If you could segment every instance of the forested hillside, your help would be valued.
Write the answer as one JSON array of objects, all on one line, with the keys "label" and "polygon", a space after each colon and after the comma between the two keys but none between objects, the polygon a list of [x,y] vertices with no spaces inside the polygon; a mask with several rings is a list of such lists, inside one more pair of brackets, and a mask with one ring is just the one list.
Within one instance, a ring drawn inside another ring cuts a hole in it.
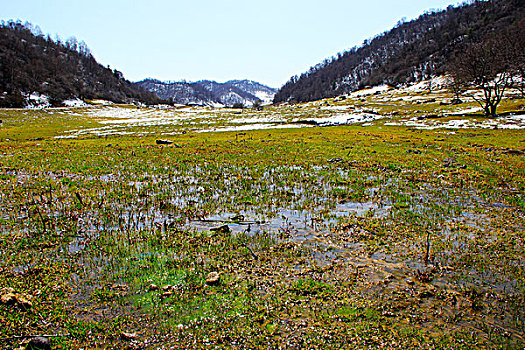
[{"label": "forested hillside", "polygon": [[450,6],[442,11],[425,13],[415,20],[405,23],[401,22],[393,29],[370,40],[366,40],[361,47],[355,47],[315,66],[300,76],[294,76],[279,90],[274,99],[275,103],[287,101],[304,102],[340,95],[368,86],[387,84],[395,86],[422,80],[436,74],[445,73],[447,63],[470,44],[484,41],[490,33],[500,32],[525,16],[525,0],[501,0],[479,1],[468,1],[459,7]]},{"label": "forested hillside", "polygon": [[260,103],[271,103],[276,92],[274,89],[256,82],[248,80],[234,80],[223,83],[219,83],[206,80],[194,82],[164,82],[154,79],[146,79],[135,84],[142,89],[156,94],[159,98],[179,104],[189,104],[219,106],[231,106],[236,105],[249,106]]},{"label": "forested hillside", "polygon": [[52,105],[60,105],[63,100],[75,98],[88,99],[102,99],[118,102],[135,100],[147,103],[158,103],[159,99],[153,94],[141,91],[124,78],[121,72],[101,65],[97,62],[84,42],[78,42],[74,37],[62,42],[60,39],[54,40],[49,36],[44,36],[38,28],[28,24],[23,25],[19,22],[9,21],[0,25],[0,107],[23,107],[27,102],[25,96],[35,92],[48,96]]}]

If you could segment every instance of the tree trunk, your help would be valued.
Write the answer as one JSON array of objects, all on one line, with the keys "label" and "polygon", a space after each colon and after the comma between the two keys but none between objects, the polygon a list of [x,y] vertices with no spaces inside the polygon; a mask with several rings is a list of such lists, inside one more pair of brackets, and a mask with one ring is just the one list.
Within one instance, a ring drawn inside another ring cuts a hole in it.
[{"label": "tree trunk", "polygon": [[491,105],[490,108],[490,114],[492,117],[496,117],[497,116],[496,112],[497,108],[497,105]]}]

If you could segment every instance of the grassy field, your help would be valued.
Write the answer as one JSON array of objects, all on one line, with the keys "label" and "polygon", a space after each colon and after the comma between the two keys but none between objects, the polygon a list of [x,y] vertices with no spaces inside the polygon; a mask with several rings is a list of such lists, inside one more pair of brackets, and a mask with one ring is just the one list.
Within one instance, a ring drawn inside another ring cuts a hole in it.
[{"label": "grassy field", "polygon": [[[74,109],[0,111],[0,340],[1,349],[18,349],[39,335],[47,335],[53,349],[185,349],[189,348],[276,349],[379,349],[523,349],[525,324],[525,160],[525,132],[521,113],[525,100],[509,96],[500,109],[503,117],[493,120],[476,113],[473,100],[454,107],[446,103],[451,97],[447,92],[386,91],[378,94],[352,96],[299,105],[270,106],[261,111],[194,108],[157,110],[116,105]],[[319,127],[345,117],[361,118],[356,124]],[[157,145],[157,139],[171,140],[171,145]]]}]

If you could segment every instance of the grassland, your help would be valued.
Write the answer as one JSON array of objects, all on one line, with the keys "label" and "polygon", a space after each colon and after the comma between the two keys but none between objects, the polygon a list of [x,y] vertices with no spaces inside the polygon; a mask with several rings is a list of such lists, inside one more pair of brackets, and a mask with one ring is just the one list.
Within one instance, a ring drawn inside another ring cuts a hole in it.
[{"label": "grassland", "polygon": [[[451,97],[446,91],[423,92],[385,91],[377,94],[357,95],[300,105],[270,106],[261,111],[212,110],[203,108],[155,110],[128,106],[101,106],[83,109],[25,110],[1,110],[0,140],[0,349],[21,348],[37,335],[48,335],[53,349],[87,348],[158,349],[196,348],[389,349],[482,349],[499,348],[522,349],[525,317],[525,215],[525,135],[521,113],[525,101],[509,94],[500,110],[503,116],[493,121],[475,113],[473,100],[455,107],[447,104]],[[360,121],[354,124],[319,127],[346,117]],[[173,144],[156,145],[158,139],[169,139]]]}]

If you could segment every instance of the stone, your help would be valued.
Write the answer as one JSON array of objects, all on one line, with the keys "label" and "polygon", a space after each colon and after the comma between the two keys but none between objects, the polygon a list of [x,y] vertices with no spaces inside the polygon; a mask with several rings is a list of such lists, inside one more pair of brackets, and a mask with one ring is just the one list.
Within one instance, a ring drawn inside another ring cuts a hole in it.
[{"label": "stone", "polygon": [[162,295],[163,298],[167,298],[173,295],[173,292],[171,291],[165,291],[167,292],[163,292]]},{"label": "stone", "polygon": [[10,305],[16,303],[17,299],[15,294],[11,292],[12,293],[3,294],[0,298],[0,303]]},{"label": "stone", "polygon": [[452,167],[456,165],[456,159],[454,158],[448,158],[443,160],[443,166],[446,167]]},{"label": "stone", "polygon": [[24,309],[28,309],[32,307],[33,306],[31,301],[29,301],[27,296],[23,295],[17,295],[16,298],[17,305]]},{"label": "stone", "polygon": [[51,350],[51,348],[50,339],[46,337],[35,337],[30,340],[25,349],[28,350]]},{"label": "stone", "polygon": [[245,220],[245,219],[244,215],[240,214],[237,214],[233,216],[230,219],[230,221],[235,222],[240,222]]},{"label": "stone", "polygon": [[21,294],[15,294],[14,289],[10,288],[2,289],[2,293],[6,293],[0,296],[0,303],[8,305],[13,305],[15,304],[23,309],[28,309],[32,307],[32,304],[30,300],[29,302],[30,296],[25,295]]},{"label": "stone", "polygon": [[508,150],[503,151],[502,153],[509,155],[523,155],[524,153],[523,151],[519,150],[508,149]]},{"label": "stone", "polygon": [[135,333],[122,332],[121,334],[121,338],[128,341],[133,340],[137,338],[137,334]]},{"label": "stone", "polygon": [[222,226],[211,228],[210,231],[218,233],[230,233],[231,231],[228,225],[222,225]]},{"label": "stone", "polygon": [[220,282],[220,274],[217,272],[212,272],[208,274],[206,278],[206,284],[211,286],[218,285]]},{"label": "stone", "polygon": [[158,286],[154,284],[150,284],[148,288],[149,291],[156,291],[160,288]]},{"label": "stone", "polygon": [[3,294],[15,293],[15,290],[12,288],[4,288],[0,290],[0,294],[4,295]]},{"label": "stone", "polygon": [[159,145],[168,145],[173,144],[173,141],[167,140],[162,140],[158,139],[160,140],[156,140],[156,144]]}]

